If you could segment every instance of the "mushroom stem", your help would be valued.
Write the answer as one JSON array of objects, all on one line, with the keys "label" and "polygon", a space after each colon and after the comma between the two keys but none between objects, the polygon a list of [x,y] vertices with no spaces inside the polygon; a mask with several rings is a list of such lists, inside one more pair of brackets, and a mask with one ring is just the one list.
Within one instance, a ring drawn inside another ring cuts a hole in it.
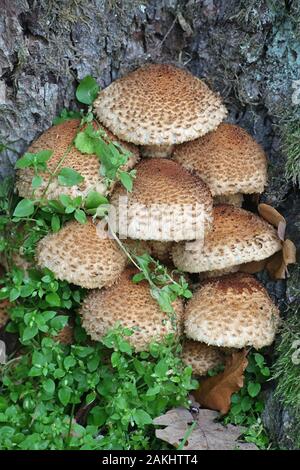
[{"label": "mushroom stem", "polygon": [[173,152],[174,146],[175,145],[143,145],[145,146],[141,146],[141,152],[143,157],[166,158],[172,157],[171,156]]},{"label": "mushroom stem", "polygon": [[213,201],[214,205],[215,206],[219,204],[227,204],[232,205],[236,207],[242,207],[243,201],[243,194],[239,193],[234,193],[236,194],[221,195],[217,195],[213,197]]}]

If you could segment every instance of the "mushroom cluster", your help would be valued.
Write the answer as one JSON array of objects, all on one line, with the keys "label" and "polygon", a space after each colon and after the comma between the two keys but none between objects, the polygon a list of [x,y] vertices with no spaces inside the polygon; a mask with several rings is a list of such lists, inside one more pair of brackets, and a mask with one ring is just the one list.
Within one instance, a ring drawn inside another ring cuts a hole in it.
[{"label": "mushroom cluster", "polygon": [[[275,228],[257,214],[242,208],[245,195],[262,193],[267,183],[267,159],[262,147],[243,129],[236,125],[223,122],[228,112],[219,96],[202,81],[183,69],[168,65],[153,64],[144,66],[113,83],[100,92],[94,103],[94,112],[107,137],[124,145],[131,154],[125,169],[135,168],[136,172],[132,191],[128,192],[120,183],[110,186],[110,202],[115,212],[115,229],[127,250],[141,254],[146,252],[167,264],[187,273],[194,273],[200,283],[185,306],[181,300],[174,302],[176,334],[185,333],[182,358],[192,366],[195,374],[206,374],[209,369],[223,362],[226,348],[262,347],[272,343],[279,323],[279,312],[264,288],[253,275],[238,272],[245,263],[263,260],[281,250],[282,245]],[[80,310],[84,327],[93,340],[100,340],[117,322],[134,330],[129,340],[137,350],[146,350],[152,340],[159,341],[175,327],[151,295],[147,282],[133,283],[132,278],[135,272],[116,240],[101,238],[94,221],[90,217],[85,225],[70,221],[57,233],[47,235],[38,245],[37,262],[40,267],[52,269],[57,278],[90,289]],[[77,187],[67,188],[73,196],[86,195],[90,189],[107,194],[99,168],[99,158],[93,155],[83,155],[75,148],[67,155],[67,166],[81,173],[85,181]],[[51,147],[54,151],[49,163],[54,167],[75,137],[78,121],[71,120],[47,130],[30,148],[30,152]],[[27,169],[18,171],[18,188],[21,196],[28,196],[32,174]],[[63,189],[45,178],[44,185],[48,185],[48,198],[57,198]],[[119,202],[126,199],[126,209]]]}]

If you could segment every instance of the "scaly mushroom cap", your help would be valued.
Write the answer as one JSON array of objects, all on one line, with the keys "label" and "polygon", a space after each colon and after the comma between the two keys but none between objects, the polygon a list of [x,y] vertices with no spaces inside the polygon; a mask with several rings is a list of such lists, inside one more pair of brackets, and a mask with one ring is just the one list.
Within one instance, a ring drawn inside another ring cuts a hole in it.
[{"label": "scaly mushroom cap", "polygon": [[[31,145],[28,149],[28,153],[35,153],[44,150],[52,150],[53,153],[47,164],[50,170],[54,171],[61,160],[64,158],[61,168],[68,167],[78,172],[84,177],[84,181],[80,184],[71,187],[61,186],[56,178],[51,182],[44,197],[48,199],[57,199],[62,194],[66,194],[72,197],[85,196],[93,189],[101,194],[107,194],[111,191],[113,186],[108,190],[104,183],[103,176],[100,175],[100,163],[99,159],[96,155],[82,154],[74,145],[68,150],[79,129],[80,121],[76,119],[72,119],[51,127],[47,130],[36,140]],[[21,197],[28,198],[32,197],[32,186],[31,184],[34,173],[33,168],[27,168],[17,171],[17,179],[16,186]],[[134,145],[121,142],[110,132],[106,129],[102,128],[105,132],[109,140],[116,141],[123,146],[125,150],[130,152],[131,155],[123,168],[126,171],[134,167],[139,158],[139,151]],[[41,197],[47,186],[49,181],[49,175],[42,173],[43,183],[35,192],[35,198]]]},{"label": "scaly mushroom cap", "polygon": [[57,341],[62,344],[66,345],[70,345],[74,343],[74,328],[69,323],[62,328],[62,330],[53,338]]},{"label": "scaly mushroom cap", "polygon": [[105,89],[100,92],[94,104],[96,114],[102,123],[121,139],[140,145],[172,145],[195,139],[214,129],[225,117],[227,112],[218,95],[209,89],[206,84],[186,71],[170,65],[151,64],[142,67],[122,78],[115,81]]},{"label": "scaly mushroom cap", "polygon": [[[111,204],[115,206],[117,219],[122,227],[116,227],[116,231],[127,231],[127,236],[134,239],[168,241],[190,240],[202,238],[210,228],[212,220],[212,198],[209,190],[205,183],[196,176],[191,174],[177,163],[170,160],[153,158],[139,163],[136,168],[136,176],[132,192],[128,193],[120,184],[111,196]],[[128,197],[125,206],[119,206],[121,197]],[[122,223],[126,211],[127,221]]]},{"label": "scaly mushroom cap", "polygon": [[37,263],[40,268],[47,268],[51,270],[58,279],[67,281],[86,288],[99,288],[113,284],[119,277],[126,264],[126,257],[120,250],[114,241],[108,238],[101,238],[97,232],[97,228],[90,217],[85,225],[74,221],[68,222],[59,232],[47,235],[38,244],[36,252]]},{"label": "scaly mushroom cap", "polygon": [[205,239],[204,246],[198,246],[197,242],[187,245],[183,243],[175,244],[172,251],[174,265],[181,270],[189,272],[199,272],[224,269],[243,263],[265,259],[281,249],[281,242],[275,228],[269,224],[263,219],[256,215],[243,209],[228,205],[219,205],[214,207],[213,216],[213,227]]},{"label": "scaly mushroom cap", "polygon": [[1,328],[6,325],[7,321],[9,320],[8,309],[11,305],[9,301],[5,299],[0,301],[0,328]]},{"label": "scaly mushroom cap", "polygon": [[243,348],[247,346],[252,346],[259,349],[272,343],[279,325],[280,318],[278,309],[269,296],[265,288],[251,275],[240,273],[235,273],[220,278],[204,281],[188,302],[185,311],[185,331],[187,336],[193,339],[210,345],[226,347]]},{"label": "scaly mushroom cap", "polygon": [[[128,337],[128,341],[134,346],[137,351],[147,350],[151,341],[162,341],[165,336],[170,333],[174,333],[174,326],[168,315],[161,310],[156,300],[151,296],[148,283],[145,281],[135,284],[132,281],[132,277],[137,271],[131,268],[127,268],[122,274],[118,282],[111,287],[99,290],[94,290],[89,293],[85,299],[79,312],[82,316],[82,325],[93,340],[99,341],[111,329],[118,323],[125,328],[133,329],[133,334]],[[175,314],[176,334],[180,333],[183,313],[183,302],[178,298],[173,305],[176,315]]]},{"label": "scaly mushroom cap", "polygon": [[193,171],[207,183],[211,190],[213,196],[223,195],[229,195],[239,193],[263,193],[267,180],[267,161],[265,153],[262,148],[245,130],[238,126],[227,123],[221,123],[217,129],[200,138],[176,147],[174,153],[174,159],[188,169]]},{"label": "scaly mushroom cap", "polygon": [[206,375],[208,371],[224,363],[224,356],[219,348],[205,344],[200,342],[187,339],[183,344],[182,357],[183,362],[188,366],[191,366],[194,374],[201,376]]}]

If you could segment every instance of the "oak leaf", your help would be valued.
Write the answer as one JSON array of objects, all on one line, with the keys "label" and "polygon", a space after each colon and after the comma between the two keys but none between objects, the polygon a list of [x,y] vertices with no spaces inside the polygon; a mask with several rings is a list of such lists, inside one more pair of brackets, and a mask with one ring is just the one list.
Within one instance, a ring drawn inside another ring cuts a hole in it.
[{"label": "oak leaf", "polygon": [[231,404],[231,395],[243,387],[244,381],[244,376],[243,374],[248,364],[247,355],[247,351],[244,350],[240,352],[233,352],[232,355],[227,358],[224,371],[212,377],[207,378],[202,381],[198,390],[193,394],[195,398],[200,404],[203,407],[220,411],[221,414],[225,414],[229,411]]},{"label": "oak leaf", "polygon": [[235,426],[230,424],[226,426],[215,420],[221,416],[218,412],[205,409],[200,409],[197,415],[193,416],[187,409],[181,408],[177,408],[169,411],[165,414],[153,420],[153,424],[163,426],[167,426],[163,429],[156,429],[156,437],[172,445],[176,448],[182,450],[231,450],[235,449],[244,450],[257,450],[257,448],[253,443],[238,442],[238,439],[245,430],[243,427]]}]

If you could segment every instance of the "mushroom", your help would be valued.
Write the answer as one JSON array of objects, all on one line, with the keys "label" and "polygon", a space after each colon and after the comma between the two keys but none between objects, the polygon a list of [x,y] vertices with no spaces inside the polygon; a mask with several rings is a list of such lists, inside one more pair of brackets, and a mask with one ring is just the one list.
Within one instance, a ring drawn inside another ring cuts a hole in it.
[{"label": "mushroom", "polygon": [[185,311],[185,332],[188,337],[200,342],[204,342],[209,345],[219,346],[230,348],[243,348],[249,346],[259,349],[272,343],[274,339],[280,320],[278,309],[269,296],[266,290],[257,280],[254,276],[242,273],[236,273],[219,278],[204,281],[187,303]]},{"label": "mushroom", "polygon": [[213,201],[214,205],[222,204],[226,204],[233,205],[236,207],[242,207],[244,199],[243,194],[239,193],[234,194],[214,196]]},{"label": "mushroom", "polygon": [[84,224],[81,224],[75,221],[68,222],[59,232],[47,235],[38,243],[36,253],[37,263],[40,268],[47,268],[51,270],[58,279],[67,281],[88,289],[99,288],[113,284],[118,279],[126,264],[126,257],[113,240],[109,238],[103,238],[98,234],[97,229],[91,218]]},{"label": "mushroom", "polygon": [[174,152],[174,159],[188,169],[194,172],[207,183],[211,191],[212,195],[216,198],[215,203],[226,203],[241,207],[243,199],[242,194],[263,193],[267,180],[267,161],[265,152],[259,144],[243,129],[239,126],[227,123],[221,123],[216,129],[200,138],[177,146]]},{"label": "mushroom", "polygon": [[11,305],[9,301],[5,299],[4,299],[0,301],[0,328],[4,327],[8,321],[9,320],[8,309]]},{"label": "mushroom", "polygon": [[186,339],[183,344],[182,357],[183,362],[188,366],[192,366],[193,374],[201,376],[206,375],[208,371],[225,363],[225,357],[220,348],[212,346],[196,341]]},{"label": "mushroom", "polygon": [[64,326],[54,338],[57,341],[62,344],[66,345],[70,345],[74,343],[74,329],[73,325],[69,324],[68,324]]},{"label": "mushroom", "polygon": [[195,139],[214,129],[225,118],[227,111],[218,95],[209,89],[205,83],[185,70],[170,65],[154,64],[148,64],[117,80],[100,92],[94,104],[96,114],[99,120],[116,135],[123,140],[143,146],[142,150],[146,155],[156,157],[169,156],[172,151],[172,145]]},{"label": "mushroom", "polygon": [[182,243],[174,244],[172,251],[173,262],[176,267],[184,271],[197,273],[230,268],[240,264],[267,258],[276,252],[281,250],[281,242],[278,236],[276,229],[263,219],[256,215],[243,209],[228,205],[219,205],[214,207],[213,216],[213,228],[206,236],[204,244],[197,245],[197,242],[186,244]]},{"label": "mushroom", "polygon": [[[84,177],[84,181],[78,185],[68,187],[60,185],[57,178],[53,178],[49,183],[49,174],[41,173],[43,181],[40,187],[35,190],[35,198],[45,197],[48,199],[58,199],[61,194],[65,194],[74,197],[80,196],[85,197],[92,189],[102,194],[108,194],[113,189],[113,185],[108,189],[104,183],[104,179],[100,172],[100,167],[101,163],[99,159],[96,155],[83,154],[72,144],[79,130],[80,121],[76,119],[72,119],[51,127],[47,130],[35,141],[31,145],[28,150],[29,153],[34,153],[48,149],[54,151],[47,163],[49,169],[53,172],[62,161],[61,168],[66,167],[70,168],[78,172]],[[26,168],[17,171],[17,179],[16,186],[21,197],[28,198],[32,197],[32,179],[35,171],[31,168]],[[134,167],[139,158],[139,150],[133,145],[119,141],[113,134],[106,129],[102,128],[106,134],[109,140],[116,141],[123,146],[125,150],[131,154],[123,168],[126,171]],[[44,194],[46,187],[48,191]]]},{"label": "mushroom", "polygon": [[210,229],[212,220],[212,198],[209,190],[205,183],[196,176],[191,174],[176,162],[170,160],[153,158],[141,161],[136,168],[136,177],[132,192],[127,194],[125,189],[120,184],[113,193],[111,199],[111,204],[115,207],[117,224],[116,231],[134,239],[146,240],[171,241],[202,239],[205,234]]},{"label": "mushroom", "polygon": [[137,351],[147,350],[151,342],[156,341],[162,341],[165,336],[170,333],[180,333],[183,313],[183,303],[181,299],[177,299],[173,304],[175,315],[174,321],[165,313],[161,309],[158,303],[151,295],[147,281],[143,281],[136,284],[132,282],[133,275],[137,273],[137,270],[130,268],[125,269],[116,284],[109,288],[93,290],[89,292],[82,305],[79,312],[82,316],[82,325],[93,340],[99,341],[111,329],[118,323],[123,327],[133,329],[133,334],[127,338]]}]

